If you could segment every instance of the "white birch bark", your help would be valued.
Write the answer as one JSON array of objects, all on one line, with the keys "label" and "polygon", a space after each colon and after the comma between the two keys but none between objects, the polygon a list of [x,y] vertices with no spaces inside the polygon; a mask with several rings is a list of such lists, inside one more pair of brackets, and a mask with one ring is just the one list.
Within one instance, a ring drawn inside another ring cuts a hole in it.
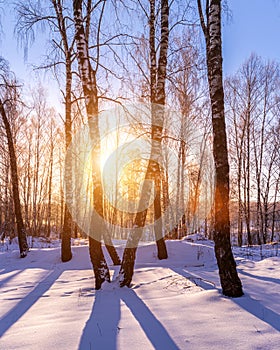
[{"label": "white birch bark", "polygon": [[215,252],[219,269],[219,272],[223,293],[228,296],[237,297],[243,295],[242,286],[236,270],[236,264],[233,257],[230,240],[229,201],[229,170],[227,142],[225,123],[224,106],[223,76],[222,71],[222,52],[221,29],[221,0],[211,0],[206,2],[206,24],[205,22],[200,0],[197,0],[198,7],[201,25],[205,38],[209,89],[212,114],[213,138],[213,152],[215,167],[216,178],[215,189],[214,239],[215,243]]}]

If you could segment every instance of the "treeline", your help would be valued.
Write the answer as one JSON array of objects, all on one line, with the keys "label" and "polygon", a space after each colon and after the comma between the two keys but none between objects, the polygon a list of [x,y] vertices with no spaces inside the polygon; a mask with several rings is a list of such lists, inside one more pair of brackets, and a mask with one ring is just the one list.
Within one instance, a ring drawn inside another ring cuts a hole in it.
[{"label": "treeline", "polygon": [[279,132],[280,128],[279,107],[280,96],[279,91],[279,64],[271,61],[267,62],[253,53],[234,76],[226,78],[225,87],[229,142],[229,151],[231,170],[231,184],[232,200],[235,204],[234,218],[232,222],[238,235],[238,243],[258,244],[270,242],[275,239],[279,240],[279,221],[280,217],[279,194],[280,167],[279,148]]}]

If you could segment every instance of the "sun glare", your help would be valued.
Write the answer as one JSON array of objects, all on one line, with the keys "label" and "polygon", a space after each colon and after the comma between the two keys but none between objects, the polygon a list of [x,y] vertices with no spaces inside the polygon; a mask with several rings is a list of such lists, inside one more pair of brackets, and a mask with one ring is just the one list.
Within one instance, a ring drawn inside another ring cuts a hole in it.
[{"label": "sun glare", "polygon": [[[114,206],[121,210],[132,213],[137,211],[142,187],[144,182],[147,165],[147,156],[149,153],[149,146],[146,145],[147,141],[139,140],[134,133],[127,130],[118,130],[110,133],[101,139],[100,165],[104,194],[107,200]],[[153,201],[153,192],[149,202],[150,206]]]}]

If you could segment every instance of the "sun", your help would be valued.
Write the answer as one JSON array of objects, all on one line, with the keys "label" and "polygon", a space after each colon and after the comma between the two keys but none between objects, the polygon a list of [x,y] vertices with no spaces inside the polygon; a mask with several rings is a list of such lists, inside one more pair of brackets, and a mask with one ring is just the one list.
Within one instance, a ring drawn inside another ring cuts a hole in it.
[{"label": "sun", "polygon": [[137,137],[133,131],[125,129],[111,132],[101,139],[100,166],[103,189],[104,195],[109,202],[120,210],[133,213],[133,212],[137,212],[142,187],[144,182],[147,165],[147,159],[143,159],[143,150],[147,147],[143,141]]}]

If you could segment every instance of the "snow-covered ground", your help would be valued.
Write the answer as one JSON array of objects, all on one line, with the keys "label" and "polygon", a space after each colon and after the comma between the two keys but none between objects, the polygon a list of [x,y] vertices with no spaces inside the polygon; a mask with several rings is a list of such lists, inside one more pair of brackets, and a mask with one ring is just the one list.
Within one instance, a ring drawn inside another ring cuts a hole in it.
[{"label": "snow-covered ground", "polygon": [[[202,350],[221,349],[275,350],[280,348],[280,257],[274,256],[259,261],[243,251],[236,249],[238,271],[243,283],[245,293],[243,297],[235,299],[226,298],[221,294],[216,262],[213,251],[213,244],[208,241],[191,242],[183,241],[167,241],[169,260],[159,261],[156,257],[156,244],[147,244],[138,248],[137,259],[132,288],[118,288],[117,283],[106,284],[101,291],[94,291],[94,280],[88,253],[88,248],[85,244],[73,246],[73,259],[67,263],[61,263],[59,247],[41,248],[33,248],[25,259],[20,259],[17,251],[3,249],[0,253],[0,350],[40,350],[51,349],[70,350],[74,349],[87,350],[135,349],[140,350],[157,349],[161,350],[186,349]],[[117,276],[118,268],[111,266],[112,278]],[[123,246],[119,245],[118,250],[121,254]]]}]

